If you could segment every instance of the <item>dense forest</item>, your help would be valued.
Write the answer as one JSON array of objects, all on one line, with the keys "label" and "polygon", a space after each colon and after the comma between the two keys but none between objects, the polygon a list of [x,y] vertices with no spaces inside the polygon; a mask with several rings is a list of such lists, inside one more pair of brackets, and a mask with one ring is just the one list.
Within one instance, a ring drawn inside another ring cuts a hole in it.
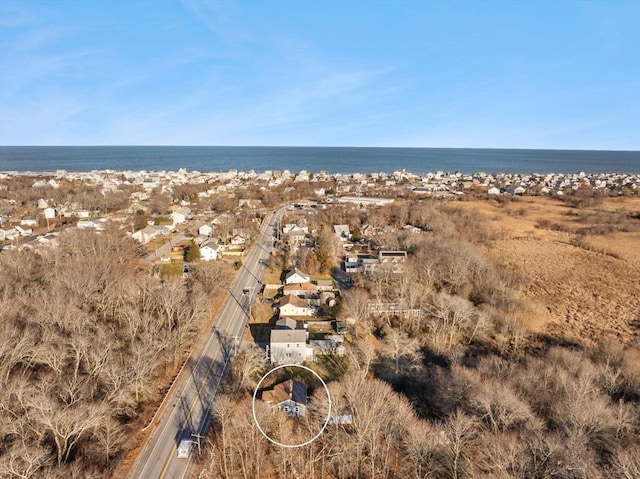
[{"label": "dense forest", "polygon": [[102,233],[69,230],[60,235],[58,248],[52,249],[5,251],[0,256],[0,463],[0,477],[108,477],[123,451],[144,405],[161,397],[159,379],[175,370],[184,359],[187,348],[203,318],[209,313],[213,294],[226,283],[229,272],[223,264],[197,264],[189,279],[163,280],[149,276],[148,267],[141,263],[137,245],[115,227]]}]

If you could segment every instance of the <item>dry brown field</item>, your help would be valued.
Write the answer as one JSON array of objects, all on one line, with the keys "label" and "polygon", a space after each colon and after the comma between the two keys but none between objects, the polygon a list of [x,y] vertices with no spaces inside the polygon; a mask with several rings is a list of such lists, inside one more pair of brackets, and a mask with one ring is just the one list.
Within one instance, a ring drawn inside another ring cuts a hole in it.
[{"label": "dry brown field", "polygon": [[[603,338],[616,339],[628,345],[640,346],[640,197],[606,198],[602,204],[583,208],[575,208],[555,199],[544,197],[522,197],[503,204],[494,200],[478,200],[454,203],[452,207],[473,210],[482,213],[498,235],[498,239],[484,246],[493,259],[512,270],[523,274],[529,281],[523,293],[527,311],[518,314],[529,331],[584,344],[592,344]],[[593,228],[600,228],[605,234],[593,234]]]}]

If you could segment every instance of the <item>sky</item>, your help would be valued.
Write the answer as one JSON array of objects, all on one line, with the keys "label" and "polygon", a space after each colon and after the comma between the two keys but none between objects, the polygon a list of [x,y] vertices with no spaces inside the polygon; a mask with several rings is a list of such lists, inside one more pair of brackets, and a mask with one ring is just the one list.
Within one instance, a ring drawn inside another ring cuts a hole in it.
[{"label": "sky", "polygon": [[169,0],[0,0],[0,145],[198,145],[460,147],[640,150],[640,0],[575,1],[561,0],[456,1],[350,0],[245,1]]}]

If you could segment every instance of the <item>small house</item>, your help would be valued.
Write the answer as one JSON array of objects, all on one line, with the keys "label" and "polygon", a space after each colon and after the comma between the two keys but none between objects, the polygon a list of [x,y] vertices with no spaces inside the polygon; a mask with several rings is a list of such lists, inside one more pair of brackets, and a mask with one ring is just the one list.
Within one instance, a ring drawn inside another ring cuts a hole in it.
[{"label": "small house", "polygon": [[218,259],[222,254],[222,247],[212,242],[208,242],[203,244],[200,248],[200,256],[203,261],[214,261]]},{"label": "small house", "polygon": [[314,308],[310,304],[308,300],[289,294],[280,298],[277,304],[281,316],[313,316],[314,312]]},{"label": "small house", "polygon": [[286,284],[283,288],[283,295],[294,295],[299,297],[306,298],[317,295],[318,291],[318,287],[311,283],[297,283],[295,284]]},{"label": "small house", "polygon": [[307,386],[303,383],[290,378],[289,380],[276,385],[270,390],[262,391],[262,400],[267,404],[271,405],[274,412],[279,411],[290,417],[300,417],[306,415],[308,405],[307,390]]},{"label": "small house", "polygon": [[311,280],[310,276],[304,273],[296,268],[288,272],[285,277],[285,283],[288,284],[305,283],[309,283]]}]

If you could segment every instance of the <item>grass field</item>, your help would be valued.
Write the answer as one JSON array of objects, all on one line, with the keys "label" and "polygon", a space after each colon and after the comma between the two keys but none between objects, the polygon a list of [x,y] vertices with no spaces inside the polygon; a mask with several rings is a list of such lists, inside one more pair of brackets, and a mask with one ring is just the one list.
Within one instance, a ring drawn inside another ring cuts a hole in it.
[{"label": "grass field", "polygon": [[540,197],[526,197],[503,205],[494,201],[474,201],[451,203],[452,207],[479,211],[486,217],[493,229],[499,233],[499,238],[486,246],[487,253],[511,270],[524,274],[530,281],[523,294],[530,309],[521,315],[530,330],[558,336],[567,336],[588,344],[604,337],[615,338],[626,344],[640,344],[640,198],[608,198],[600,205],[578,209],[552,198]]}]

